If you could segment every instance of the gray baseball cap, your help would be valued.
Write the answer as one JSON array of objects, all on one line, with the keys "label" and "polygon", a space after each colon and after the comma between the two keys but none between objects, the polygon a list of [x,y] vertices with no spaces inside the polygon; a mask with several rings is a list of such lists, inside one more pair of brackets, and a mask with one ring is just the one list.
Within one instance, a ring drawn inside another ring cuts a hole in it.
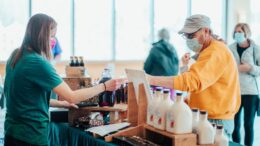
[{"label": "gray baseball cap", "polygon": [[204,15],[198,14],[194,15],[193,15],[187,18],[186,17],[185,23],[183,28],[178,32],[179,34],[188,33],[188,34],[193,33],[197,31],[201,28],[207,27],[205,28],[210,28],[210,24],[211,24],[210,18]]}]

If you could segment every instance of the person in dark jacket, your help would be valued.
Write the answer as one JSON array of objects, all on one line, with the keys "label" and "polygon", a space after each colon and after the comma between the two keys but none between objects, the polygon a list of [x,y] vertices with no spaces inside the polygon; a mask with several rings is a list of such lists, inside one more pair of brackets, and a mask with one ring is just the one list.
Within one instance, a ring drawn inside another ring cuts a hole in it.
[{"label": "person in dark jacket", "polygon": [[144,69],[146,73],[151,75],[158,76],[170,76],[177,75],[179,71],[179,61],[177,53],[174,47],[169,43],[170,37],[168,30],[167,30],[163,28],[158,32],[159,41],[155,43],[153,43],[153,46],[144,64]]}]

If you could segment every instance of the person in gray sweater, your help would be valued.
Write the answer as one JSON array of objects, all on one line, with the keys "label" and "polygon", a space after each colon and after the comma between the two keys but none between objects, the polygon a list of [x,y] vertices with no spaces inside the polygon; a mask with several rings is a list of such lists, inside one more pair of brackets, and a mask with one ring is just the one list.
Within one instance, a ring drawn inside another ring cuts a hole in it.
[{"label": "person in gray sweater", "polygon": [[240,143],[241,139],[240,131],[241,123],[241,110],[244,109],[244,119],[245,139],[244,144],[248,146],[252,146],[254,138],[254,125],[255,115],[259,107],[259,98],[258,93],[259,95],[257,84],[256,77],[260,75],[260,67],[258,63],[260,60],[260,47],[254,43],[254,42],[251,38],[250,40],[251,32],[248,24],[244,23],[239,23],[234,27],[233,37],[235,42],[229,46],[230,49],[233,54],[238,66],[239,75],[241,92],[241,97],[242,99],[241,106],[238,112],[235,117],[235,127],[232,136],[234,142]]}]

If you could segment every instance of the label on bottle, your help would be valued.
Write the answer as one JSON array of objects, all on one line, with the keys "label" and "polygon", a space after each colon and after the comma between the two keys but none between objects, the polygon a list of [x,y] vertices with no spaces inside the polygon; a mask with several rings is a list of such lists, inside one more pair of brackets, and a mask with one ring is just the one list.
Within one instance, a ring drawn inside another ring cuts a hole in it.
[{"label": "label on bottle", "polygon": [[158,120],[158,124],[161,125],[162,123],[162,118],[159,118]]},{"label": "label on bottle", "polygon": [[172,128],[174,128],[175,124],[175,122],[173,121],[175,121],[172,114],[171,113],[167,113],[167,121],[171,121],[167,123],[169,123],[169,127]]},{"label": "label on bottle", "polygon": [[152,108],[151,106],[149,107],[148,108],[148,115],[149,121],[153,122],[153,117],[154,119],[153,115]]},{"label": "label on bottle", "polygon": [[174,128],[174,121],[170,121],[170,128]]},{"label": "label on bottle", "polygon": [[162,115],[160,111],[161,110],[156,110],[155,112],[155,116],[156,116],[158,120],[156,121],[158,125],[161,125],[162,123]]},{"label": "label on bottle", "polygon": [[153,122],[153,115],[150,115],[150,121]]}]

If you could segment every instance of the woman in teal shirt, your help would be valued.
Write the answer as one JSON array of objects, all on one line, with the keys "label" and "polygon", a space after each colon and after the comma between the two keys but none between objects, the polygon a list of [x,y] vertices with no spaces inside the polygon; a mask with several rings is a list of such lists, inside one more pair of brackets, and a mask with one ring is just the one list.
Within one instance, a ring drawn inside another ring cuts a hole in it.
[{"label": "woman in teal shirt", "polygon": [[53,18],[44,14],[37,14],[31,17],[27,25],[26,32],[21,47],[13,53],[7,62],[6,69],[5,87],[4,92],[7,102],[7,111],[5,121],[5,146],[42,145],[48,145],[48,129],[49,117],[48,112],[50,99],[47,93],[52,90],[62,98],[70,103],[78,103],[94,96],[106,90],[108,91],[112,91],[118,88],[123,81],[122,79],[118,79],[110,80],[102,84],[89,88],[72,91],[69,87],[59,76],[49,61],[51,58],[50,40],[55,36],[51,36],[52,32],[56,29],[57,24]]}]

